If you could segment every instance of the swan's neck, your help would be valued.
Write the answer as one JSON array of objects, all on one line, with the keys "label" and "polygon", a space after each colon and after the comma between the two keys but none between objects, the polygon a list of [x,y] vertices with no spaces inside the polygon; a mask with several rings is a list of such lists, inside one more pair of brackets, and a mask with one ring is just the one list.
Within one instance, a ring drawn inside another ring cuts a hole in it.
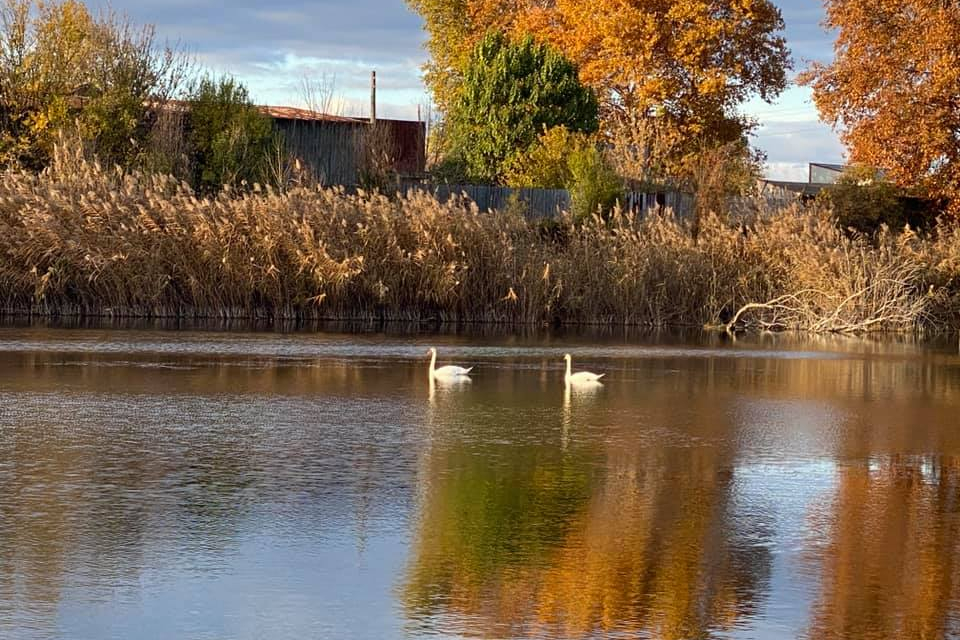
[{"label": "swan's neck", "polygon": [[571,359],[567,357],[566,362],[566,369],[565,378],[568,379],[571,377],[572,373],[572,368]]},{"label": "swan's neck", "polygon": [[436,357],[436,352],[434,351],[432,352],[431,353],[431,359],[430,364],[429,371],[432,375],[435,371]]}]

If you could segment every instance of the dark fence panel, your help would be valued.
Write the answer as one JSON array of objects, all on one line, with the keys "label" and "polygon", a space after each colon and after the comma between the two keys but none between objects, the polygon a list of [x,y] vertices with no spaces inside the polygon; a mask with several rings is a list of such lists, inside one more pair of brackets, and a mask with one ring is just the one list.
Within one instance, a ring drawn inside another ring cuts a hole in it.
[{"label": "dark fence panel", "polygon": [[[522,209],[528,217],[533,219],[558,217],[561,213],[570,209],[571,199],[569,191],[560,189],[512,188],[484,185],[432,185],[420,183],[405,183],[400,186],[402,191],[415,190],[424,191],[432,194],[443,203],[456,196],[463,196],[477,205],[481,211],[502,210],[515,206]],[[623,207],[633,212],[645,214],[658,209],[671,209],[678,217],[692,216],[694,209],[694,197],[690,194],[675,192],[628,192]]]},{"label": "dark fence panel", "polygon": [[324,185],[353,185],[358,183],[361,159],[358,139],[365,125],[359,122],[354,123],[276,119],[275,125],[282,135],[288,152],[301,160],[309,171]]},{"label": "dark fence panel", "polygon": [[388,164],[393,171],[402,175],[419,175],[425,170],[425,127],[423,123],[394,120],[378,120],[375,126],[365,121],[281,119],[274,118],[275,127],[282,134],[287,152],[304,162],[309,172],[325,185],[353,186],[359,184],[365,161],[373,157]]},{"label": "dark fence panel", "polygon": [[646,214],[652,211],[670,209],[677,217],[690,217],[694,214],[695,200],[693,194],[671,191],[663,192],[627,192],[624,208],[636,213]]},{"label": "dark fence panel", "polygon": [[432,194],[441,202],[445,202],[454,197],[464,197],[475,203],[481,211],[502,210],[515,206],[523,209],[530,218],[554,218],[559,216],[561,212],[570,209],[570,194],[565,190],[539,189],[519,189],[481,185],[435,185],[411,184],[403,186],[405,190],[413,189],[426,191]]}]

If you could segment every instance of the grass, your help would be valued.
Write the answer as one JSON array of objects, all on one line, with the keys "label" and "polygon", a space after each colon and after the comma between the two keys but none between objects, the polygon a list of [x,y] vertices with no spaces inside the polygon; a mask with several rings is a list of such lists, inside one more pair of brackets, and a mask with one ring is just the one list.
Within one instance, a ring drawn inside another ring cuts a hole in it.
[{"label": "grass", "polygon": [[511,213],[483,213],[454,202],[442,204],[424,194],[397,199],[370,194],[349,195],[339,190],[264,191],[203,198],[169,177],[112,171],[60,150],[52,168],[40,175],[8,171],[0,181],[0,308],[7,314],[165,318],[367,319],[521,323],[590,323],[655,326],[726,325],[735,316],[737,327],[863,332],[956,329],[960,323],[960,231],[944,226],[934,234],[884,233],[874,240],[855,239],[838,229],[827,213],[791,208],[765,214],[749,225],[731,225],[712,215],[700,221],[696,235],[689,225],[664,214],[640,218],[617,213],[609,221],[530,223]]}]

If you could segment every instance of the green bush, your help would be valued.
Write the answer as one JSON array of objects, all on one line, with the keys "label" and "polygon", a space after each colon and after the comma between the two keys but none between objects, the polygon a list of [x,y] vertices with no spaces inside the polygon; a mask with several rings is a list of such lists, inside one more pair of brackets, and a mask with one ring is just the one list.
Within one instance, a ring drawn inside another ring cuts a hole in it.
[{"label": "green bush", "polygon": [[545,130],[530,147],[513,155],[506,163],[503,178],[507,186],[518,188],[531,188],[564,189],[570,185],[573,177],[570,167],[570,158],[579,151],[595,144],[590,135],[570,131],[564,125]]},{"label": "green bush", "polygon": [[834,185],[824,188],[817,196],[818,202],[830,208],[840,226],[863,234],[872,235],[884,225],[893,229],[903,228],[909,221],[907,202],[902,191],[896,186],[884,179],[877,170],[864,166],[855,166],[846,170]]},{"label": "green bush", "polygon": [[622,180],[606,160],[602,152],[594,146],[587,146],[573,152],[568,160],[571,177],[568,186],[571,198],[571,212],[577,220],[582,220],[596,214],[607,215],[623,198],[624,192]]},{"label": "green bush", "polygon": [[270,151],[275,147],[277,138],[269,118],[261,114],[251,101],[247,90],[242,84],[231,78],[214,79],[207,77],[199,82],[190,95],[189,139],[194,187],[203,192],[215,191],[225,186],[270,182],[267,163]]},{"label": "green bush", "polygon": [[598,146],[594,136],[570,131],[565,127],[559,126],[547,130],[525,151],[514,155],[506,165],[505,180],[508,186],[519,188],[567,189],[571,196],[571,208],[575,218],[581,220],[594,214],[607,215],[623,197],[624,191],[622,180]]}]

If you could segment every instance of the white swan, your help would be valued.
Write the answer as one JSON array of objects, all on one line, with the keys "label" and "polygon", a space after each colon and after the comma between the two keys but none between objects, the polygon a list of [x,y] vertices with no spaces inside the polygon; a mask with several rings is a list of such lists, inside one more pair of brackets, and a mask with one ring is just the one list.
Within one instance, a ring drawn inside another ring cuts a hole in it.
[{"label": "white swan", "polygon": [[570,354],[565,354],[566,368],[565,379],[566,385],[588,384],[597,383],[607,374],[597,374],[589,372],[580,372],[572,373],[572,358]]},{"label": "white swan", "polygon": [[431,379],[452,379],[466,376],[471,372],[473,368],[464,368],[457,366],[445,366],[440,368],[436,368],[436,364],[437,352],[435,348],[430,348],[429,353],[431,357],[429,373]]}]

